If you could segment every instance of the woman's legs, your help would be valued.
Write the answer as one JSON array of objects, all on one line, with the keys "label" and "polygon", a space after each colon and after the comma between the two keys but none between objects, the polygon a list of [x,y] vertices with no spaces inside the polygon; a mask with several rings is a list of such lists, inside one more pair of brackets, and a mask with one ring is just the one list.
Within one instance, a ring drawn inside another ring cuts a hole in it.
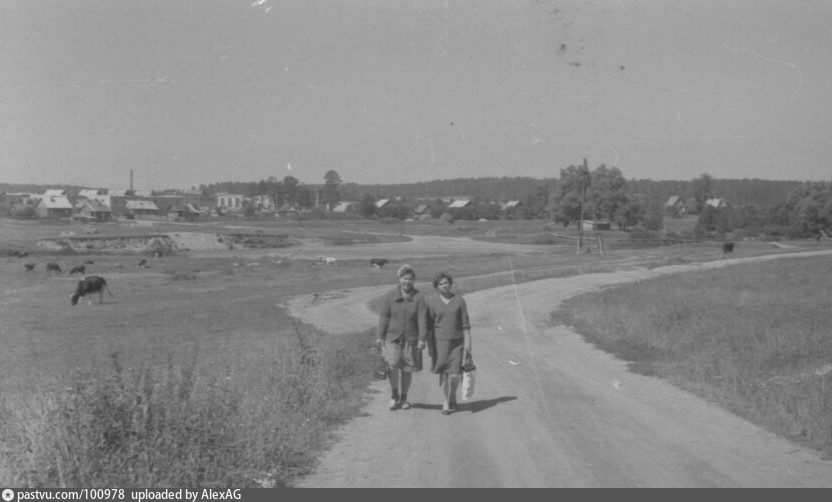
[{"label": "woman's legs", "polygon": [[412,381],[412,373],[401,369],[400,382],[400,401],[403,403],[407,402],[407,397],[408,391]]},{"label": "woman's legs", "polygon": [[398,389],[399,385],[399,374],[400,370],[396,368],[390,368],[388,372],[388,380],[390,385],[391,391],[391,399],[389,407],[392,410],[398,408],[399,397],[399,393]]},{"label": "woman's legs", "polygon": [[460,379],[460,374],[449,374],[448,377],[449,384],[448,385],[449,388],[448,393],[448,401],[451,408],[452,409],[456,408],[457,404],[457,389],[459,385]]}]

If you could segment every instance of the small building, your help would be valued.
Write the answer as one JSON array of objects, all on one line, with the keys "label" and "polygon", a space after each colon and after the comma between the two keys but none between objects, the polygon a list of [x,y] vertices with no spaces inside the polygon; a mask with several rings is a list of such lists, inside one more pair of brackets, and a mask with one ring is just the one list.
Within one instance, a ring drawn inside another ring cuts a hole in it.
[{"label": "small building", "polygon": [[686,204],[683,198],[680,196],[673,195],[675,196],[670,196],[665,205],[665,209],[666,211],[678,214],[685,214],[687,209],[686,208]]},{"label": "small building", "polygon": [[159,215],[160,211],[154,202],[148,200],[134,199],[125,201],[124,209],[126,214],[134,216],[139,215]]},{"label": "small building", "polygon": [[381,209],[383,208],[392,202],[392,200],[390,199],[380,199],[376,201],[375,205],[376,209]]},{"label": "small building", "polygon": [[111,209],[102,203],[96,200],[83,200],[78,204],[76,216],[83,220],[101,222],[111,221],[113,219],[113,215]]},{"label": "small building", "polygon": [[426,220],[432,218],[432,212],[427,204],[419,204],[414,210],[414,218],[418,220]]},{"label": "small building", "polygon": [[36,213],[39,218],[68,218],[72,216],[73,212],[73,207],[68,198],[64,195],[48,195],[44,194],[40,199],[35,208]]},{"label": "small building", "polygon": [[583,220],[582,224],[583,230],[606,231],[611,231],[611,222],[607,221]]},{"label": "small building", "polygon": [[219,193],[215,195],[216,199],[216,207],[220,209],[235,210],[243,210],[243,202],[246,198],[245,196],[237,194]]},{"label": "small building", "polygon": [[334,213],[346,215],[353,215],[357,213],[358,209],[358,203],[354,201],[341,201],[330,210]]},{"label": "small building", "polygon": [[453,200],[448,207],[449,210],[454,209],[461,209],[463,208],[472,206],[472,202],[470,200],[464,199],[460,199],[462,200]]},{"label": "small building", "polygon": [[713,198],[705,201],[705,205],[710,207],[717,208],[724,208],[728,206],[728,204],[726,200],[721,198]]},{"label": "small building", "polygon": [[65,190],[61,189],[47,189],[43,194],[44,197],[49,197],[64,196],[64,197],[67,195]]}]

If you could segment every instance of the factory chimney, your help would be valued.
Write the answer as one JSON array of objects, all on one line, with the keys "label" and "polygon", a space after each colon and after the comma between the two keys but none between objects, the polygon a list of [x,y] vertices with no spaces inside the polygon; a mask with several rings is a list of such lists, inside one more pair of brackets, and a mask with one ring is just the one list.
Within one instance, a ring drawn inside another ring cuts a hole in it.
[{"label": "factory chimney", "polygon": [[133,190],[133,171],[134,170],[130,169],[130,183],[129,188],[132,193]]}]

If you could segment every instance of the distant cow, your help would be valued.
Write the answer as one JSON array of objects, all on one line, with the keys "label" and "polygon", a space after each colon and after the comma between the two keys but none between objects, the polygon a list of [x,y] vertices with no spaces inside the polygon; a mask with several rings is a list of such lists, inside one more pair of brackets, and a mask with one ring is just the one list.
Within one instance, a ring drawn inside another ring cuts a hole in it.
[{"label": "distant cow", "polygon": [[332,257],[322,256],[319,257],[320,262],[328,266],[331,264],[334,265],[336,264],[336,258]]},{"label": "distant cow", "polygon": [[82,275],[86,274],[85,273],[85,265],[80,265],[72,267],[69,273],[71,275],[78,273]]},{"label": "distant cow", "polygon": [[[112,298],[113,296],[108,287],[105,279],[99,276],[90,276],[78,282],[75,293],[71,297],[71,305],[77,305],[80,297],[95,293],[99,293],[99,304],[103,302],[103,294],[105,289]],[[88,298],[88,305],[92,304],[91,298]]]},{"label": "distant cow", "polygon": [[160,258],[162,255],[162,253],[158,251],[156,253],[155,251],[153,255],[154,259],[156,259]]},{"label": "distant cow", "polygon": [[143,267],[147,268],[147,260],[146,258],[142,258],[138,264],[138,267]]},{"label": "distant cow", "polygon": [[722,243],[722,250],[724,255],[731,254],[734,250],[735,244],[732,240],[727,242]]},{"label": "distant cow", "polygon": [[61,268],[58,263],[50,262],[46,264],[47,271],[53,271],[57,273],[57,274],[61,274],[62,272]]},{"label": "distant cow", "polygon": [[17,257],[22,258],[28,256],[29,253],[27,251],[17,250],[19,251],[15,251],[14,255]]},{"label": "distant cow", "polygon": [[94,264],[93,260],[87,260],[85,261],[84,262],[85,265],[90,265]]},{"label": "distant cow", "polygon": [[373,258],[371,259],[370,260],[371,266],[373,266],[377,268],[381,268],[388,264],[390,260],[384,259]]},{"label": "distant cow", "polygon": [[36,265],[35,263],[25,263],[24,266],[26,271],[32,271],[35,269]]}]

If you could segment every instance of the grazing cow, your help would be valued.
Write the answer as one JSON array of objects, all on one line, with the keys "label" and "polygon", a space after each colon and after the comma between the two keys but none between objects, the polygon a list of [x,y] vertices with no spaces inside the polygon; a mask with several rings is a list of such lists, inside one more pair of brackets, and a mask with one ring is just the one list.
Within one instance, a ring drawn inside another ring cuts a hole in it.
[{"label": "grazing cow", "polygon": [[77,273],[84,275],[85,273],[85,266],[83,265],[79,265],[71,268],[70,273],[70,275],[73,275]]},{"label": "grazing cow", "polygon": [[321,263],[326,264],[324,265],[329,266],[330,264],[335,265],[336,263],[336,258],[332,257],[322,256],[320,258]]},{"label": "grazing cow", "polygon": [[147,268],[147,260],[146,258],[142,258],[138,264],[138,267],[143,267]]},{"label": "grazing cow", "polygon": [[32,271],[35,269],[36,265],[35,263],[27,263],[25,264],[24,265],[25,269],[28,273],[28,271]]},{"label": "grazing cow", "polygon": [[722,250],[724,255],[731,254],[734,250],[735,244],[732,240],[727,242],[722,243]]},{"label": "grazing cow", "polygon": [[14,255],[17,257],[22,258],[28,256],[29,253],[26,251],[19,250],[14,253]]},{"label": "grazing cow", "polygon": [[57,273],[57,274],[61,274],[62,272],[61,268],[58,263],[50,262],[46,264],[47,271],[53,271]]},{"label": "grazing cow", "polygon": [[[99,304],[103,303],[103,294],[105,289],[112,298],[113,296],[108,287],[105,279],[99,276],[90,276],[79,281],[75,292],[71,297],[71,305],[77,305],[80,297],[95,293],[99,293]],[[92,305],[92,300],[88,297],[88,305]]]},{"label": "grazing cow", "polygon": [[85,261],[84,262],[85,265],[90,265],[94,264],[93,260],[87,260]]},{"label": "grazing cow", "polygon": [[373,259],[370,259],[371,266],[375,267],[380,269],[390,262],[386,259],[371,258]]},{"label": "grazing cow", "polygon": [[159,251],[153,253],[155,254],[153,255],[154,259],[157,259],[161,257],[162,256],[161,252],[157,252]]}]

